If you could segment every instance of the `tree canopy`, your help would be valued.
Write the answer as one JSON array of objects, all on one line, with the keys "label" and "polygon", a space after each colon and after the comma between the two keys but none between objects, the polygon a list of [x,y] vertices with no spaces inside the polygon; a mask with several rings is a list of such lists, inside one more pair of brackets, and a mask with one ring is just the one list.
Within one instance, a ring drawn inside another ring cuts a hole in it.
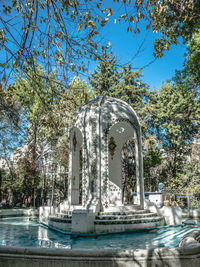
[{"label": "tree canopy", "polygon": [[68,1],[54,0],[41,1],[41,0],[11,0],[0,2],[0,48],[1,54],[0,71],[2,83],[5,83],[16,68],[20,68],[24,72],[28,65],[40,64],[46,69],[48,75],[55,67],[57,70],[57,75],[62,76],[64,82],[68,79],[71,72],[84,72],[87,68],[87,61],[99,59],[102,45],[104,47],[112,45],[99,38],[99,33],[103,27],[113,19],[124,20],[127,24],[126,30],[134,35],[144,30],[144,24],[147,29],[159,34],[154,44],[154,53],[155,57],[159,57],[163,55],[163,51],[168,50],[171,44],[176,44],[181,36],[186,42],[198,31],[200,23],[200,4],[198,0],[188,0],[184,1],[168,0],[159,1],[153,0],[139,0],[135,1],[129,0],[113,0],[114,4],[110,1],[105,3],[102,1],[72,0]]}]

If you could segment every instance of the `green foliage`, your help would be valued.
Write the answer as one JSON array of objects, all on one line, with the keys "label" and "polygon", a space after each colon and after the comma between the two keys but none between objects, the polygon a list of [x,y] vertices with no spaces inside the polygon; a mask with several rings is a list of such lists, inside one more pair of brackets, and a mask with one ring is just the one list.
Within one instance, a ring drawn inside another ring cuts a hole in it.
[{"label": "green foliage", "polygon": [[117,68],[118,64],[116,57],[111,55],[113,53],[107,53],[106,50],[102,50],[101,58],[98,62],[98,64],[95,70],[91,75],[89,79],[92,89],[95,93],[95,95],[105,95],[121,99],[129,103],[138,114],[141,120],[144,114],[143,109],[145,105],[148,101],[149,95],[149,91],[148,93],[149,86],[142,81],[142,76],[140,70],[136,71],[132,71],[132,67],[130,64],[128,67],[122,66],[121,68]]},{"label": "green foliage", "polygon": [[69,94],[74,101],[74,107],[71,109],[75,111],[74,112],[84,104],[88,102],[92,97],[93,96],[93,92],[90,91],[89,88],[88,84],[85,81],[81,80],[79,76],[78,76],[74,78],[70,85],[70,90]]},{"label": "green foliage", "polygon": [[[66,133],[66,127],[70,124],[73,117],[78,108],[91,98],[91,94],[86,83],[77,77],[73,81],[67,88],[64,88],[61,82],[56,80],[54,72],[46,76],[42,68],[38,66],[37,70],[30,68],[23,76],[19,72],[19,78],[5,91],[5,95],[11,102],[16,103],[20,106],[23,113],[23,117],[26,123],[26,127],[28,128],[26,142],[26,149],[23,151],[16,157],[16,150],[14,156],[15,164],[10,166],[10,170],[3,184],[2,190],[6,193],[6,188],[10,188],[10,194],[30,195],[35,202],[35,197],[42,190],[46,199],[47,193],[53,190],[59,190],[60,194],[66,195],[66,177],[60,177],[59,182],[55,180],[52,190],[52,181],[47,177],[41,176],[39,167],[39,163],[45,145],[56,140],[56,144],[54,156],[56,161],[64,168],[65,172],[68,166],[68,139]],[[10,163],[9,155],[6,154],[8,163]],[[32,204],[35,205],[34,201]]]},{"label": "green foliage", "polygon": [[36,70],[30,67],[27,72],[23,75],[19,71],[18,78],[13,85],[8,87],[7,95],[11,97],[16,101],[22,106],[24,111],[27,116],[29,121],[33,122],[41,118],[41,112],[48,108],[51,104],[55,104],[57,100],[56,96],[58,92],[58,87],[54,79],[54,73],[52,73],[44,79],[45,75],[41,67],[38,66]]},{"label": "green foliage", "polygon": [[55,80],[55,72],[53,72],[48,75],[43,71],[42,67],[38,66],[37,69],[29,68],[27,72],[23,75],[19,71],[19,76],[12,86],[9,86],[6,93],[9,98],[14,102],[16,102],[21,106],[30,131],[32,127],[37,127],[37,133],[40,138],[44,137],[56,136],[61,134],[63,129],[62,125],[63,121],[61,114],[60,114],[62,107],[64,91],[62,84],[58,81]]},{"label": "green foliage", "polygon": [[154,44],[155,56],[158,57],[162,56],[164,50],[169,50],[171,44],[178,44],[178,38],[181,37],[184,41],[188,41],[192,36],[192,34],[198,31],[200,23],[199,15],[200,9],[200,5],[199,1],[193,0],[180,1],[172,0],[169,1],[166,0],[162,1],[149,1],[149,8],[150,13],[149,14],[151,21],[152,31],[161,33],[161,37],[157,38]]},{"label": "green foliage", "polygon": [[196,83],[200,84],[200,59],[199,61],[200,55],[200,30],[194,34],[191,39],[188,45],[188,52],[189,52],[186,59],[186,69],[191,73],[194,78]]},{"label": "green foliage", "polygon": [[36,166],[35,167],[35,162],[33,162],[32,155],[31,151],[27,151],[27,152],[23,157],[19,159],[16,169],[15,169],[17,177],[18,177],[18,181],[20,181],[19,186],[19,188],[16,188],[18,192],[20,192],[24,195],[28,195],[33,196],[33,191],[37,189],[39,185],[40,181],[40,177],[39,172]]},{"label": "green foliage", "polygon": [[160,153],[159,149],[156,149],[155,147],[151,146],[145,151],[144,152],[144,157],[143,161],[144,167],[144,176],[146,180],[145,181],[145,191],[156,191],[158,186],[159,181],[160,182],[164,182],[160,179],[159,175],[160,176],[157,169],[156,168],[161,165],[162,161],[161,153]]},{"label": "green foliage", "polygon": [[9,175],[8,175],[4,169],[2,169],[0,170],[1,172],[1,193],[4,192],[5,192],[10,188],[11,184]]},{"label": "green foliage", "polygon": [[[191,208],[200,208],[200,186],[199,182],[200,172],[200,166],[199,157],[195,154],[192,153],[192,156],[190,160],[183,165],[183,169],[177,174],[177,179],[179,179],[179,188],[186,191],[190,192],[191,196],[190,195]],[[197,143],[197,145],[199,149],[199,145]]]},{"label": "green foliage", "polygon": [[[118,2],[111,8],[112,0],[105,3],[101,1],[74,0],[68,1],[53,0],[49,1],[35,0],[11,0],[6,2],[2,2],[0,7],[2,11],[0,15],[0,49],[2,56],[2,61],[0,64],[2,71],[2,86],[11,77],[7,74],[6,69],[14,70],[19,69],[24,72],[28,71],[28,67],[42,64],[49,74],[54,66],[60,69],[58,73],[63,75],[63,84],[69,72],[86,72],[85,59],[101,60],[100,51],[103,44],[104,49],[111,46],[112,43],[103,41],[99,42],[98,37],[101,29],[112,20],[112,16],[118,17],[118,22],[123,21],[129,24],[124,28],[128,32],[132,32],[134,36],[144,30],[145,25],[147,30],[151,30],[159,35],[154,44],[154,53],[155,57],[161,57],[164,51],[169,49],[171,44],[177,44],[180,37],[185,41],[190,40],[193,34],[198,33],[200,24],[199,16],[200,10],[200,3],[196,0],[186,0],[184,1],[170,0],[156,1],[158,0],[137,1],[125,0],[112,2]],[[124,2],[122,6],[120,2]]]},{"label": "green foliage", "polygon": [[[49,74],[52,70],[52,66],[56,66],[61,69],[64,77],[67,78],[69,70],[73,72],[83,72],[87,70],[83,57],[88,57],[94,59],[98,57],[97,53],[99,45],[95,38],[99,33],[98,28],[104,26],[107,22],[112,12],[111,8],[105,10],[101,9],[101,1],[93,2],[85,0],[77,1],[75,0],[69,1],[51,0],[52,1],[33,0],[17,1],[9,1],[1,3],[0,26],[0,48],[2,55],[2,61],[0,68],[4,69],[9,68],[19,69],[26,72],[29,67],[39,63],[44,66]],[[6,81],[6,74],[4,71],[4,77]]]},{"label": "green foliage", "polygon": [[112,55],[112,53],[107,53],[107,51],[103,49],[102,49],[101,53],[101,57],[98,61],[98,64],[94,72],[90,75],[89,80],[89,81],[96,96],[105,95],[112,96],[114,93],[114,87],[119,83],[119,79],[120,77],[116,65],[117,60],[115,56]]},{"label": "green foliage", "polygon": [[174,148],[182,143],[183,145],[190,141],[189,138],[194,131],[196,127],[195,123],[193,123],[191,119],[194,118],[196,112],[194,102],[195,104],[195,94],[189,88],[184,85],[174,85],[169,83],[162,86],[159,92],[158,102],[157,104],[159,112],[158,117],[158,122],[160,133],[162,136],[162,140],[164,147],[169,147]]},{"label": "green foliage", "polygon": [[[6,121],[10,123],[14,125],[13,126],[17,127],[18,123],[19,123],[20,111],[19,107],[16,102],[12,102],[6,95],[0,83],[0,123],[2,123],[5,121]],[[1,131],[1,126],[0,129]],[[2,126],[3,128],[3,125]]]},{"label": "green foliage", "polygon": [[153,117],[151,118],[153,121],[152,125],[154,133],[158,141],[159,146],[162,153],[162,160],[164,164],[162,171],[160,168],[160,175],[165,177],[165,183],[169,189],[176,188],[182,188],[184,187],[182,179],[179,174],[184,173],[183,168],[188,159],[188,155],[190,155],[192,146],[191,145],[199,129],[198,120],[198,115],[199,101],[196,90],[195,91],[192,83],[191,83],[189,78],[185,79],[181,79],[180,76],[177,76],[174,83],[170,82],[163,85],[159,91],[156,98],[154,98],[153,107]]}]

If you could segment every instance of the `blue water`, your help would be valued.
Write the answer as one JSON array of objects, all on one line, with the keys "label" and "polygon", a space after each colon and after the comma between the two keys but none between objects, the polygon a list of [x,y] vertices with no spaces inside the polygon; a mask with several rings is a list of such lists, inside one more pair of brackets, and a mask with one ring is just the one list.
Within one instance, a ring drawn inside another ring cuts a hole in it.
[{"label": "blue water", "polygon": [[27,217],[15,217],[11,218],[5,218],[0,220],[0,245],[11,246],[17,246],[54,248],[77,249],[97,250],[100,249],[144,249],[160,247],[165,247],[169,248],[178,246],[180,238],[192,230],[197,229],[192,226],[160,227],[159,229],[151,230],[147,232],[136,232],[121,234],[102,236],[95,238],[89,237],[85,238],[71,239],[69,235],[65,235],[48,229],[37,222],[38,221]]}]

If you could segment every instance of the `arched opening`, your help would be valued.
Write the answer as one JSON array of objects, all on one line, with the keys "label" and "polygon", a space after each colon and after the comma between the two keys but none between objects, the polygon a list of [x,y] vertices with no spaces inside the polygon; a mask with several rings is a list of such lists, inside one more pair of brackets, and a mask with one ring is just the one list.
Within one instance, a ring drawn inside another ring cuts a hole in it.
[{"label": "arched opening", "polygon": [[[128,184],[129,178],[127,175],[123,177],[125,171],[122,171],[124,163],[125,165],[129,159],[130,153],[131,143],[127,141],[132,140],[135,135],[135,130],[129,122],[123,121],[119,122],[112,126],[109,132],[108,137],[109,167],[109,180],[110,204],[115,206],[123,204],[125,196],[125,188]],[[123,159],[121,158],[123,154]],[[127,195],[126,199],[129,197]]]},{"label": "arched opening", "polygon": [[133,204],[133,192],[136,192],[136,169],[135,142],[135,138],[133,137],[126,141],[122,149],[121,155],[122,165],[122,202],[125,204]]},{"label": "arched opening", "polygon": [[72,158],[71,175],[71,204],[74,205],[78,205],[82,204],[82,140],[83,140],[81,131],[77,128],[74,128],[71,133],[70,139],[71,143]]}]

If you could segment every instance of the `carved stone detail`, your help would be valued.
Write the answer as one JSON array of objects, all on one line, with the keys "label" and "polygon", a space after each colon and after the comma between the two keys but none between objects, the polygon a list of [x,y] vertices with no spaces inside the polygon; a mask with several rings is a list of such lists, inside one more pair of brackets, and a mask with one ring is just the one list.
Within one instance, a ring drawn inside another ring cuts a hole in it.
[{"label": "carved stone detail", "polygon": [[111,137],[109,141],[109,151],[112,158],[113,158],[114,154],[115,154],[115,150],[117,146],[113,137]]}]

